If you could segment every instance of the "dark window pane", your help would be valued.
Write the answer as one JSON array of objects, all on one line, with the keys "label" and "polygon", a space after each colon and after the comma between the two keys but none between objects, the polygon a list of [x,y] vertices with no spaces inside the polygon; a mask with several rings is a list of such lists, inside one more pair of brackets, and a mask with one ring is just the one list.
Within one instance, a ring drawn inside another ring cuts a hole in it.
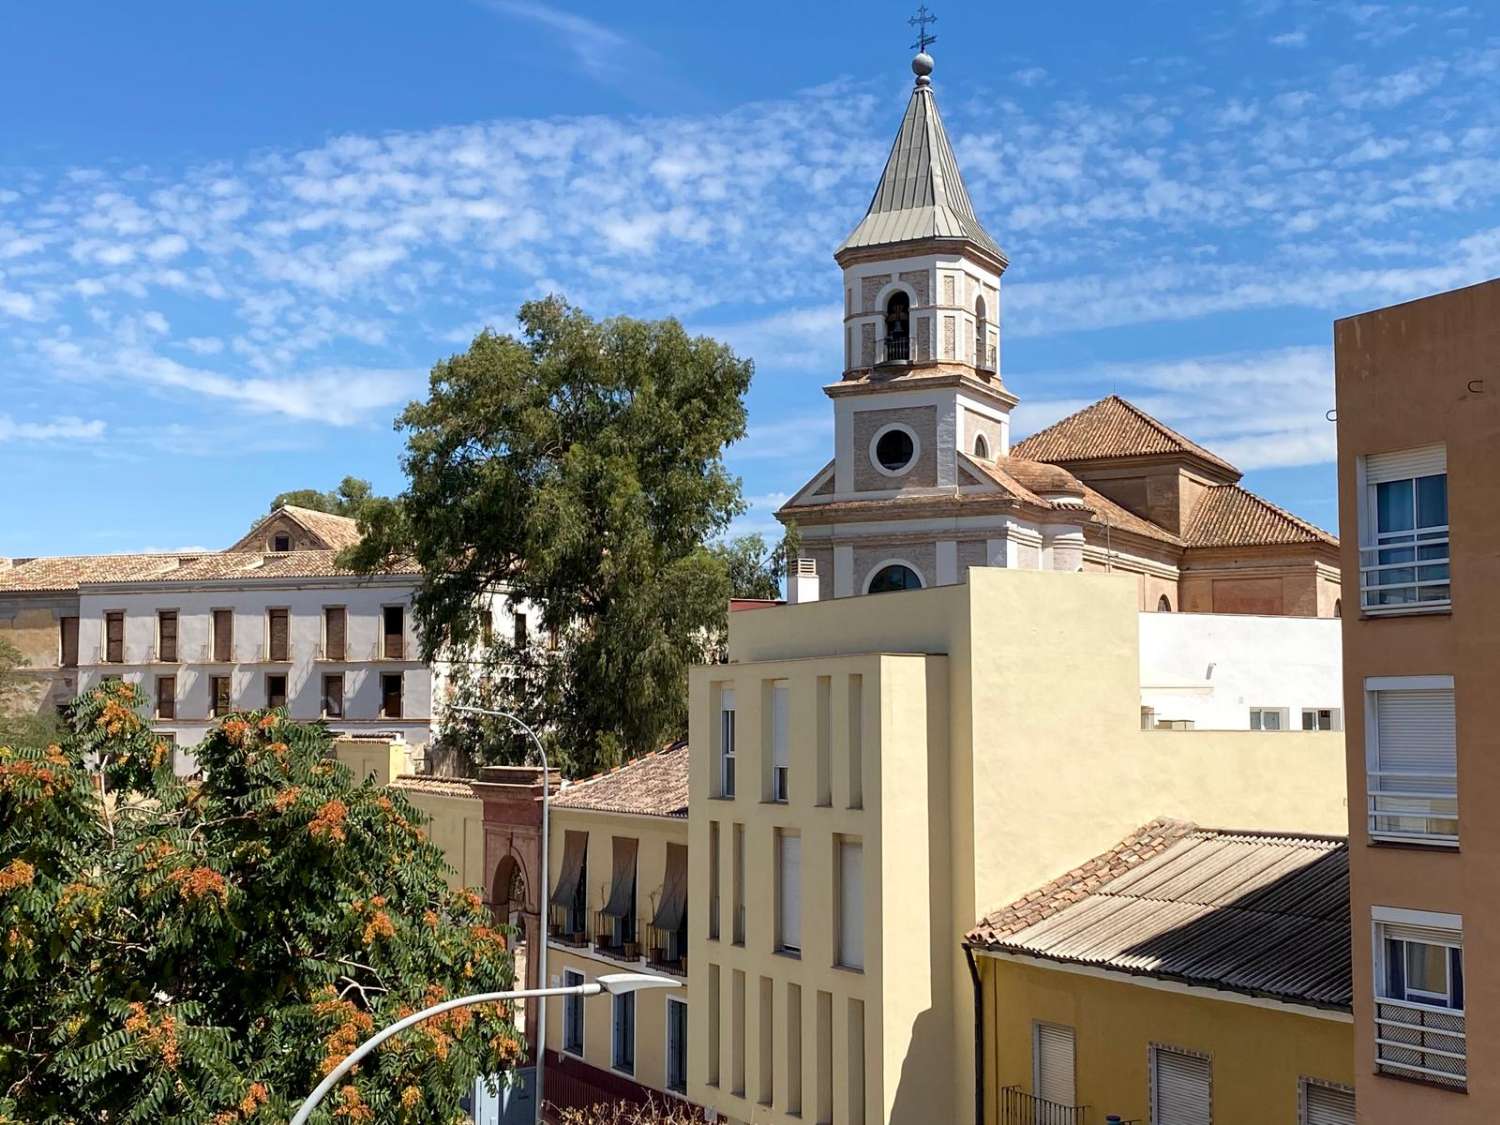
[{"label": "dark window pane", "polygon": [[1382,532],[1404,531],[1413,529],[1413,483],[1410,479],[1383,483],[1376,485],[1377,511],[1377,531]]},{"label": "dark window pane", "polygon": [[1448,521],[1446,485],[1446,474],[1440,474],[1419,478],[1416,482],[1416,523],[1418,527],[1438,527],[1447,525]]}]

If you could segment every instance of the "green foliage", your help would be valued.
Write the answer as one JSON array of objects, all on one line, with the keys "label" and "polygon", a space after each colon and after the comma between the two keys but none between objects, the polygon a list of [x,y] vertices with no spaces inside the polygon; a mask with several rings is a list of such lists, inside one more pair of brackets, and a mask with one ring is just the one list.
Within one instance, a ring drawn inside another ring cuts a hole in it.
[{"label": "green foliage", "polygon": [[[447,889],[443,856],[419,827],[420,815],[399,792],[356,783],[328,754],[327,732],[271,712],[229,716],[195,750],[205,778],[187,783],[173,775],[170,749],[140,716],[141,692],[117,681],[94,690],[75,705],[72,734],[59,746],[0,748],[0,1121],[161,1123],[283,1122],[327,1071],[375,1029],[442,998],[511,986],[512,959],[477,895]],[[504,1069],[523,1049],[508,1012],[469,1008],[413,1028],[360,1066],[315,1121],[450,1122],[476,1075]]]},{"label": "green foliage", "polygon": [[269,511],[273,511],[284,505],[291,505],[342,516],[357,517],[366,503],[373,498],[373,490],[369,481],[347,475],[334,490],[325,492],[314,489],[297,489],[278,494],[271,503]]},{"label": "green foliage", "polygon": [[61,737],[63,726],[52,714],[34,714],[35,702],[23,670],[30,663],[17,648],[7,640],[0,639],[0,743],[24,743],[32,745],[44,745]]},{"label": "green foliage", "polygon": [[685,730],[685,679],[688,666],[706,656],[731,589],[725,561],[707,547],[743,508],[738,481],[723,466],[722,449],[745,434],[744,404],[753,366],[713,339],[690,337],[676,321],[595,320],[551,297],[520,308],[520,338],[483,332],[467,351],[434,366],[427,401],[409,405],[396,424],[407,432],[407,490],[393,501],[370,501],[358,516],[366,539],[344,557],[357,568],[374,569],[394,557],[413,556],[426,573],[414,607],[427,654],[466,649],[480,633],[477,609],[486,593],[500,586],[541,606],[545,627],[568,632],[569,643],[549,671],[549,691],[559,702],[547,725],[584,773],[657,746]]}]

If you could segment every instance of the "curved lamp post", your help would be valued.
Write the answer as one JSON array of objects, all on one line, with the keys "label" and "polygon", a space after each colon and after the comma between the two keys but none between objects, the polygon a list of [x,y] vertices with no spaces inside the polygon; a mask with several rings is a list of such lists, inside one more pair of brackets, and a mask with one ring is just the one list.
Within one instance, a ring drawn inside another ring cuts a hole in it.
[{"label": "curved lamp post", "polygon": [[459,705],[451,708],[455,712],[487,715],[507,719],[523,730],[530,738],[542,763],[543,777],[539,886],[537,890],[539,907],[538,954],[538,980],[543,987],[532,992],[539,998],[537,1008],[537,1045],[535,1095],[535,1123],[542,1125],[546,1022],[546,1002],[548,978],[548,930],[547,911],[550,876],[548,849],[549,842],[550,768],[543,744],[532,728],[515,714],[502,710]]},{"label": "curved lamp post", "polygon": [[[452,1009],[486,1003],[552,996],[591,996],[606,992],[612,995],[635,992],[644,989],[681,987],[681,981],[651,974],[622,973],[605,975],[581,985],[475,994],[446,1001],[417,1012],[390,1025],[368,1039],[345,1058],[330,1072],[303,1103],[291,1120],[290,1125],[305,1125],[312,1113],[345,1074],[387,1039],[418,1023]],[[542,1103],[538,1087],[537,1109],[539,1116]]]}]

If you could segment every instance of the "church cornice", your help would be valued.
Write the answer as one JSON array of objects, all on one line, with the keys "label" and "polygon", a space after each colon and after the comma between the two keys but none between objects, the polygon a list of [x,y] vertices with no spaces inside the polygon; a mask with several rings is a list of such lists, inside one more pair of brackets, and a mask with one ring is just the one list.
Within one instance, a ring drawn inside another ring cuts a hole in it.
[{"label": "church cornice", "polygon": [[915,363],[896,369],[897,373],[888,375],[875,368],[852,369],[842,380],[824,386],[824,392],[831,398],[910,390],[925,390],[957,387],[1008,409],[1013,408],[1020,400],[1005,388],[997,375],[992,379],[983,378],[970,366],[949,361],[936,361],[927,363]]}]

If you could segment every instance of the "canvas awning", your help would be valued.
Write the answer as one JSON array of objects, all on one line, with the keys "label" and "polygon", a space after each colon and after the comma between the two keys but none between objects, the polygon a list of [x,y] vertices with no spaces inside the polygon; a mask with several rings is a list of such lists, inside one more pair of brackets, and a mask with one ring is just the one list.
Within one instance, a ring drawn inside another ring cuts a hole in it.
[{"label": "canvas awning", "polygon": [[638,840],[632,837],[613,837],[613,871],[609,899],[602,913],[611,917],[628,918],[634,910]]},{"label": "canvas awning", "polygon": [[665,932],[674,932],[679,929],[685,916],[687,895],[687,846],[669,843],[667,847],[665,875],[662,894],[652,926]]},{"label": "canvas awning", "polygon": [[588,832],[568,830],[565,834],[564,856],[558,882],[550,900],[552,905],[566,908],[572,906],[584,874],[588,837]]}]

